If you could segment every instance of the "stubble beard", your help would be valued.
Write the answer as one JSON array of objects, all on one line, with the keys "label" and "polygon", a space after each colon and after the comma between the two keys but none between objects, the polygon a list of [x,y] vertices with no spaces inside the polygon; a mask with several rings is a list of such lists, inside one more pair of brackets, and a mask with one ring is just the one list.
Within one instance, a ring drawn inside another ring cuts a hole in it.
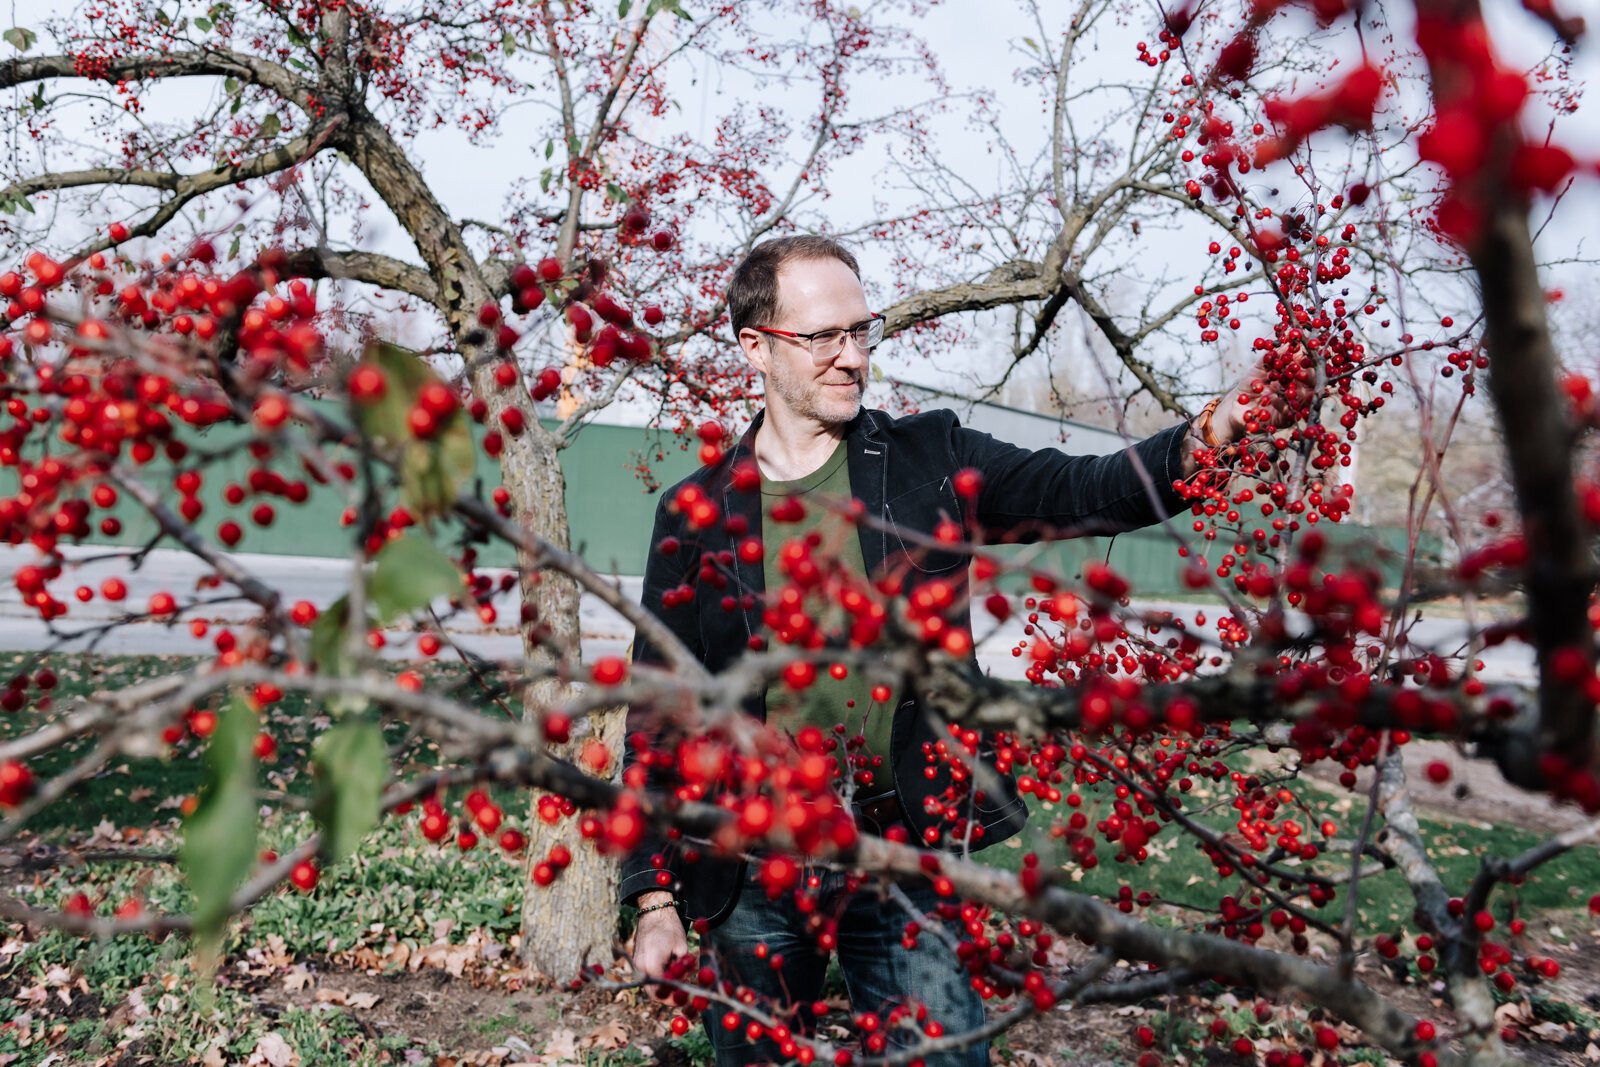
[{"label": "stubble beard", "polygon": [[852,376],[856,386],[854,399],[833,398],[828,395],[832,390],[814,379],[808,379],[776,369],[784,365],[774,361],[766,377],[766,390],[769,398],[776,396],[796,415],[830,426],[844,425],[854,419],[859,411],[864,393],[864,374]]}]

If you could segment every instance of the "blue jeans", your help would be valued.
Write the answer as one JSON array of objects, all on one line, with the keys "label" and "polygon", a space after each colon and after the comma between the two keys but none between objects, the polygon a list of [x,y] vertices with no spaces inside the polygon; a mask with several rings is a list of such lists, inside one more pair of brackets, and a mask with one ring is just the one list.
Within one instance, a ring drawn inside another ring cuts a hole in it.
[{"label": "blue jeans", "polygon": [[[985,1022],[983,1001],[948,945],[930,927],[938,918],[929,918],[940,898],[926,885],[905,888],[923,928],[914,950],[905,950],[901,939],[911,915],[871,884],[847,897],[844,872],[803,868],[804,875],[820,877],[815,914],[837,919],[837,951],[854,1013],[877,1012],[886,1027],[889,1008],[912,999],[926,1006],[928,1019],[940,1021],[950,1036],[974,1030]],[[821,998],[828,961],[788,890],[775,901],[769,900],[752,862],[731,916],[701,939],[709,963],[721,979],[755,990],[765,1011],[776,1014],[793,1005],[807,1005]],[[717,1067],[786,1062],[775,1042],[765,1037],[752,1044],[742,1026],[730,1032],[721,1024],[727,1008],[714,1002],[704,1015]],[[927,1067],[985,1067],[989,1062],[987,1041],[925,1058]],[[891,1049],[915,1043],[917,1034],[898,1028],[886,1031]],[[808,1005],[792,1013],[789,1024],[798,1035],[812,1022]],[[782,953],[782,969],[773,969],[768,960]]]}]

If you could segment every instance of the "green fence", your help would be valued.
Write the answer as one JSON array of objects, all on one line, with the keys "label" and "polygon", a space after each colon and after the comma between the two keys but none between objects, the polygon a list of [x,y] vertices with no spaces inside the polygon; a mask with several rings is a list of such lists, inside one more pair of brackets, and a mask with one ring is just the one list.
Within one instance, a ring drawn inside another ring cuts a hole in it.
[{"label": "green fence", "polygon": [[[696,467],[694,451],[684,451],[675,436],[644,428],[592,424],[583,428],[562,455],[572,544],[594,566],[609,574],[638,575],[643,571],[657,498],[636,473],[641,462],[648,462],[659,485],[670,486]],[[271,526],[259,527],[247,520],[250,507],[226,507],[223,494],[230,482],[246,487],[254,462],[245,447],[251,435],[246,427],[220,425],[183,434],[192,449],[208,456],[200,498],[205,510],[195,524],[211,535],[225,517],[241,523],[245,535],[235,550],[295,556],[339,557],[351,549],[339,516],[353,502],[339,490],[307,480],[310,496],[299,505],[275,496],[251,496],[249,500],[271,502],[277,514]],[[1002,551],[1069,575],[1078,574],[1087,560],[1104,558],[1146,595],[1160,596],[1186,592],[1179,579],[1183,565],[1169,534],[1155,528],[1107,538],[1089,538],[1043,546],[1006,546]],[[1366,528],[1322,523],[1331,543],[1379,564],[1389,585],[1397,581],[1403,561],[1405,531],[1392,528]],[[157,533],[154,521],[135,504],[125,499],[109,511],[94,509],[93,523],[113,514],[123,525],[115,536],[96,535],[90,543],[126,545],[146,544]],[[177,506],[170,464],[152,462],[142,473]],[[485,494],[501,483],[499,464],[479,449],[477,474]],[[480,560],[487,565],[507,566],[513,561],[509,549],[497,544],[480,548]],[[15,471],[0,469],[0,491],[15,492]],[[277,460],[272,466],[285,477],[291,477],[293,464]],[[1226,549],[1213,543],[1205,554],[1214,562]],[[1436,537],[1422,547],[1435,560],[1439,549]],[[1196,537],[1190,543],[1197,548],[1205,544]]]}]

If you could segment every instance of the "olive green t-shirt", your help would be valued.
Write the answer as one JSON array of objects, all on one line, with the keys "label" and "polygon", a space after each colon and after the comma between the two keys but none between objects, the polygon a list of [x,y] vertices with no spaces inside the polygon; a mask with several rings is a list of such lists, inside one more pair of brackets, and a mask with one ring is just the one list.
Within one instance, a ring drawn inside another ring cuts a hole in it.
[{"label": "olive green t-shirt", "polygon": [[[852,497],[847,463],[848,451],[842,442],[815,472],[793,481],[778,481],[761,477],[765,587],[771,599],[789,582],[780,565],[782,545],[798,538],[810,539],[814,557],[836,558],[843,571],[861,580],[866,571],[856,526],[825,506],[822,500],[845,501]],[[872,681],[854,668],[842,679],[834,679],[823,662],[813,685],[798,694],[779,681],[770,686],[765,697],[768,721],[795,734],[806,725],[815,725],[830,737],[836,724],[845,724],[844,741],[859,734],[866,738],[865,753],[883,758],[869,785],[858,786],[862,795],[875,795],[893,788],[888,763],[895,700],[879,705],[871,700]],[[831,608],[818,623],[826,632],[835,632],[847,624],[845,610],[830,598]],[[772,512],[789,497],[800,502],[804,512],[796,521],[780,521]]]}]

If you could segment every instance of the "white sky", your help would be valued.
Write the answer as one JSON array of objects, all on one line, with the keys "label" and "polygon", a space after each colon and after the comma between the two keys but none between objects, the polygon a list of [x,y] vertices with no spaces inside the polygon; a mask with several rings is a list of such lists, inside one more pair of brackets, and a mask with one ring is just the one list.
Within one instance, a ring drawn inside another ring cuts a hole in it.
[{"label": "white sky", "polygon": [[[1036,87],[1017,85],[1012,74],[1022,63],[1021,38],[1038,33],[1019,6],[975,0],[952,0],[932,7],[918,18],[915,27],[938,55],[953,91],[988,88],[1000,102],[1001,126],[1015,143],[1042,149],[1049,124]],[[517,178],[539,172],[544,142],[528,133],[541,118],[532,107],[509,113],[493,150],[470,147],[454,130],[433,131],[419,138],[416,153],[437,194],[456,215],[493,218]],[[827,211],[838,229],[875,216],[875,199],[903,206],[916,194],[889,185],[885,144],[871,142],[834,171]],[[880,351],[878,362],[888,373],[947,387],[966,388],[1001,356],[976,344],[959,358],[941,359],[938,366],[892,343]],[[964,121],[959,109],[932,126],[946,159],[979,188],[993,187],[1000,179],[1000,162]],[[1600,196],[1593,180],[1563,207],[1540,249],[1550,259],[1587,253],[1583,240],[1597,235],[1593,220],[1600,217]],[[1132,40],[1148,38],[1155,19],[1147,6],[1137,5],[1129,25],[1106,30],[1099,53],[1085,59],[1084,77],[1129,78]],[[1549,36],[1512,3],[1490,0],[1488,6],[1497,46],[1508,59],[1532,61]],[[722,111],[726,100],[753,92],[739,76],[710,72],[695,86],[678,86],[683,121],[691,127]],[[853,86],[857,114],[877,114],[926,95],[927,86],[887,79]],[[1600,157],[1600,101],[1590,101],[1589,106],[1560,126],[1559,140],[1590,158]],[[35,25],[77,6],[70,0],[0,0],[11,12],[10,24]],[[150,114],[171,119],[193,105],[194,82],[149,95]],[[369,220],[367,247],[414,259],[397,226]],[[1550,283],[1590,292],[1598,279],[1594,267],[1555,269]],[[762,88],[762,98],[790,104],[802,118],[811,105],[809,84],[785,101],[782,88]],[[1593,82],[1600,73],[1600,49],[1592,40],[1577,62],[1578,80]],[[1585,15],[1600,34],[1600,0],[1558,0],[1564,10]],[[870,274],[886,271],[869,248],[863,258]],[[204,4],[187,3],[184,11],[198,14]],[[1046,0],[1043,6],[1054,12],[1059,0]],[[78,220],[60,220],[63,229],[70,229]],[[685,0],[692,14],[699,0]],[[369,219],[382,219],[381,204]]]}]

